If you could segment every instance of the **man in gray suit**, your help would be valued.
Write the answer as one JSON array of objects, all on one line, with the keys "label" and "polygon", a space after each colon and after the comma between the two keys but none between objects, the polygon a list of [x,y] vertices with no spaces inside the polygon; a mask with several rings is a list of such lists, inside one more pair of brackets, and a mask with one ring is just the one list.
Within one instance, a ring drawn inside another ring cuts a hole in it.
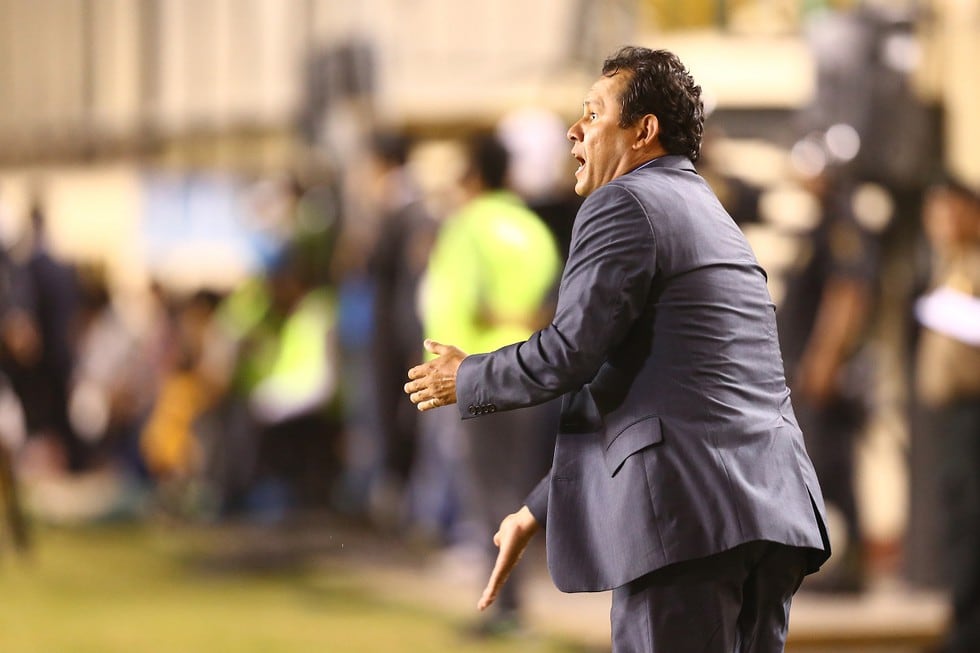
[{"label": "man in gray suit", "polygon": [[552,469],[517,512],[506,517],[494,539],[500,549],[496,566],[477,607],[489,606],[535,532],[546,526],[548,565],[555,584],[563,591],[613,590],[612,631],[614,652],[782,652],[791,600],[805,574],[815,571],[829,555],[822,497],[790,403],[765,276],[744,237],[692,164],[699,154],[704,119],[700,90],[679,60],[669,52],[627,47],[608,59],[585,100],[583,115],[567,132],[578,163],[575,190],[586,199],[577,216],[554,322],[526,340],[489,353],[468,356],[453,346],[427,341],[425,346],[440,357],[410,370],[405,389],[421,411],[458,402],[463,419],[533,405],[564,394]]}]

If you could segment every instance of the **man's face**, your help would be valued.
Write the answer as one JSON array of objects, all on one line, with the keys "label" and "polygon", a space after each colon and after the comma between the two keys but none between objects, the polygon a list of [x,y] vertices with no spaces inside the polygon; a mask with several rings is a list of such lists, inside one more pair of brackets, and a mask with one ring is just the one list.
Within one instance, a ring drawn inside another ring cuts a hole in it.
[{"label": "man's face", "polygon": [[621,95],[628,81],[627,73],[620,72],[610,77],[602,76],[592,87],[583,102],[583,116],[568,129],[567,138],[573,143],[572,154],[578,161],[580,165],[575,174],[576,179],[575,192],[584,197],[615,178],[630,171],[636,166],[635,153],[631,148],[636,138],[636,129],[619,127],[621,111]]}]

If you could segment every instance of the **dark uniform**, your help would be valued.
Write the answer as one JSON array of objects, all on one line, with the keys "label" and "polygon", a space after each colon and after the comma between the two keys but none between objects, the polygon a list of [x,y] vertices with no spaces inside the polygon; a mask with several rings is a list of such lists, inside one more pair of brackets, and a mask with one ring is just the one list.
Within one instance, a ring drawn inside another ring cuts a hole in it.
[{"label": "dark uniform", "polygon": [[844,280],[857,284],[871,296],[876,283],[879,257],[877,236],[857,221],[851,207],[852,189],[847,185],[832,186],[821,200],[821,219],[802,247],[799,268],[789,275],[785,297],[777,313],[778,330],[788,383],[794,394],[794,407],[826,500],[841,512],[846,523],[848,543],[841,556],[840,575],[828,582],[826,589],[848,591],[861,589],[862,581],[859,542],[860,525],[855,490],[855,440],[867,424],[872,383],[870,362],[865,347],[868,329],[866,320],[844,354],[829,399],[818,404],[801,395],[799,390],[801,363],[814,332],[824,294],[833,280]]}]

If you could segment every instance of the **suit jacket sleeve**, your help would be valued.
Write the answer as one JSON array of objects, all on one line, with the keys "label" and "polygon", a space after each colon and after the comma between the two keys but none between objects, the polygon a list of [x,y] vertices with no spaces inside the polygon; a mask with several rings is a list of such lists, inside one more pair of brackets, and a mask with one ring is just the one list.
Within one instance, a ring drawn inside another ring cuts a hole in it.
[{"label": "suit jacket sleeve", "polygon": [[471,355],[464,359],[457,372],[457,402],[463,419],[486,413],[538,404],[581,387],[592,379],[613,348],[622,340],[644,307],[656,267],[654,237],[651,221],[635,196],[624,187],[611,182],[592,193],[583,204],[576,219],[568,261],[562,277],[554,320],[549,326],[533,334],[527,341],[507,346],[491,353]]},{"label": "suit jacket sleeve", "polygon": [[546,528],[547,512],[548,501],[552,474],[549,469],[549,473],[540,481],[526,498],[524,503],[535,518],[541,528]]}]

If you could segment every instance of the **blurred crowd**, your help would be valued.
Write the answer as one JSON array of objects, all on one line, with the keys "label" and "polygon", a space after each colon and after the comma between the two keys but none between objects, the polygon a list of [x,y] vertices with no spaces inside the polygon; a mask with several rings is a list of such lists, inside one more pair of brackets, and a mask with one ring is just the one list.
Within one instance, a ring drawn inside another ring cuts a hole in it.
[{"label": "blurred crowd", "polygon": [[[0,482],[7,514],[17,513],[15,476],[23,487],[108,473],[118,480],[122,497],[105,509],[139,517],[161,513],[207,523],[242,519],[272,525],[296,515],[332,513],[434,548],[466,546],[487,570],[492,560],[491,536],[498,521],[518,504],[549,467],[557,415],[555,405],[461,422],[454,407],[419,414],[401,391],[407,370],[424,359],[423,339],[432,338],[477,353],[520,340],[549,321],[579,199],[572,192],[573,165],[562,118],[530,108],[505,116],[492,128],[437,142],[453,155],[425,159],[435,145],[397,130],[377,130],[350,144],[344,168],[320,166],[253,182],[254,211],[269,215],[260,265],[230,287],[178,284],[154,276],[140,292],[121,292],[105,267],[62,260],[50,246],[43,184],[35,187],[21,237],[0,249]],[[872,423],[887,409],[883,385],[900,398],[898,419],[907,433],[908,511],[906,541],[898,543],[909,581],[951,588],[959,621],[980,624],[980,244],[980,188],[945,171],[914,172],[915,184],[865,154],[878,146],[866,130],[827,120],[785,152],[780,177],[762,182],[731,156],[731,138],[710,126],[699,168],[769,268],[787,377],[825,498],[836,515],[834,560],[805,587],[839,593],[865,591],[874,562],[860,509],[856,450]],[[516,577],[484,629],[509,629],[519,622],[521,583]]]},{"label": "blurred crowd", "polygon": [[[484,551],[497,521],[519,502],[549,466],[556,406],[461,423],[453,408],[419,415],[401,391],[407,369],[422,360],[424,337],[483,352],[523,338],[549,319],[578,204],[565,177],[571,172],[561,119],[532,110],[452,143],[455,161],[443,184],[422,184],[417,153],[426,146],[397,131],[379,131],[365,138],[363,156],[343,177],[325,172],[313,178],[284,177],[273,182],[280,227],[259,271],[229,289],[172,287],[155,279],[138,299],[116,294],[103,268],[60,260],[49,248],[42,191],[35,195],[23,237],[2,252],[0,322],[4,458],[23,482],[112,471],[145,500],[127,504],[198,520],[248,519],[272,524],[304,510],[327,510],[438,547],[463,543]],[[909,544],[914,575],[933,581],[944,542],[963,568],[977,569],[977,425],[980,420],[980,199],[977,189],[949,175],[934,180],[904,223],[883,187],[860,178],[835,151],[829,132],[807,136],[789,154],[795,190],[808,198],[794,216],[772,215],[771,190],[731,173],[716,155],[718,132],[710,135],[700,168],[740,226],[790,233],[788,264],[773,271],[786,372],[827,500],[841,516],[835,565],[809,582],[816,589],[854,593],[867,587],[867,561],[856,490],[855,445],[880,407],[881,320],[896,315],[894,283],[883,277],[890,258],[903,257],[911,284],[897,300],[906,335],[911,501],[910,528],[931,534]],[[517,614],[517,582],[514,598],[501,600],[502,610]]]},{"label": "blurred crowd", "polygon": [[[497,131],[470,135],[451,145],[453,174],[435,192],[425,192],[410,162],[416,144],[397,131],[380,131],[365,138],[356,163],[341,176],[328,169],[258,180],[247,192],[257,211],[276,214],[266,227],[260,266],[229,288],[203,283],[197,287],[151,276],[145,290],[120,289],[105,266],[62,259],[50,246],[43,183],[34,185],[25,229],[2,249],[0,324],[3,414],[0,439],[24,485],[36,479],[66,479],[110,471],[150,497],[152,506],[191,518],[281,520],[293,511],[325,509],[370,518],[386,528],[403,529],[410,522],[434,542],[450,539],[462,520],[463,472],[448,469],[463,455],[454,435],[445,442],[421,433],[417,412],[401,391],[409,367],[423,360],[422,339],[427,335],[481,349],[523,337],[549,317],[547,313],[578,202],[556,172],[539,181],[524,179],[521,193],[512,189],[506,126]],[[562,150],[550,167],[566,169],[562,121],[548,116]],[[439,244],[451,225],[463,225],[450,242]],[[472,276],[458,276],[464,262]]]}]

